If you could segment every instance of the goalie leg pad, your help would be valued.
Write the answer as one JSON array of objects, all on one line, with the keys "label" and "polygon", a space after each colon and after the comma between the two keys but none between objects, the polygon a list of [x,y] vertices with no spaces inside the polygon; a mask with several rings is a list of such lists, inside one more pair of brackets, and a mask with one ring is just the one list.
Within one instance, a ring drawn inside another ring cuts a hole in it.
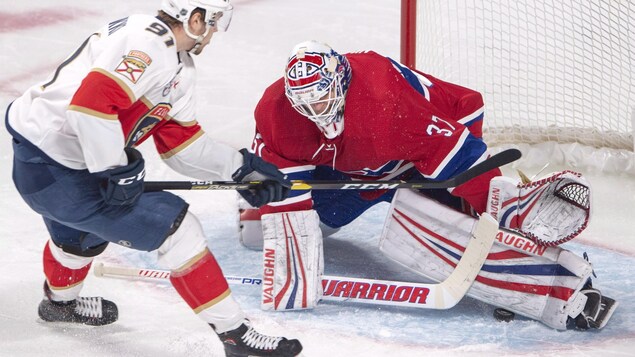
[{"label": "goalie leg pad", "polygon": [[[263,251],[263,236],[260,210],[249,206],[244,200],[244,203],[239,202],[239,239],[241,244],[245,247],[252,250]],[[326,238],[336,233],[342,228],[338,227],[331,227],[323,222],[320,222],[320,228],[322,232],[322,237]]]},{"label": "goalie leg pad", "polygon": [[[541,247],[516,233],[500,230],[486,261],[469,291],[468,296],[540,321],[555,329],[566,329],[567,317],[575,317],[582,311],[587,297],[579,293],[592,272],[591,266],[586,260],[558,247]],[[470,238],[470,233],[477,220],[410,190],[399,190],[392,203],[380,240],[380,249],[385,255],[415,272],[437,282],[443,281],[452,273]]]},{"label": "goalie leg pad", "polygon": [[239,227],[240,243],[245,247],[249,249],[261,251],[263,248],[263,240],[261,220],[261,215],[259,209],[255,208],[239,208]]},{"label": "goalie leg pad", "polygon": [[525,236],[544,246],[556,246],[574,238],[586,228],[590,215],[590,187],[587,181],[578,173],[570,171],[563,171],[537,181],[520,184],[508,177],[497,177],[491,180],[488,201],[487,212],[499,220],[501,226],[519,231]]},{"label": "goalie leg pad", "polygon": [[323,292],[321,282],[321,278],[323,274],[323,255],[322,236],[319,226],[319,218],[316,211],[312,210],[267,214],[262,216],[262,221],[264,241],[263,264],[263,285],[261,305],[262,310],[289,310],[314,308],[321,298]]}]

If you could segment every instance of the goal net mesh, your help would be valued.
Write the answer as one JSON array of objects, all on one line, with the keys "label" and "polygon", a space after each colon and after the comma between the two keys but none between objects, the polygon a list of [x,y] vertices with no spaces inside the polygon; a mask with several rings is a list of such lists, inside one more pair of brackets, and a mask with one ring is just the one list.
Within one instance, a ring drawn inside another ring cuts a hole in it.
[{"label": "goal net mesh", "polygon": [[484,137],[490,146],[509,144],[531,144],[548,142],[576,143],[591,147],[633,151],[633,123],[635,119],[635,2],[626,0],[556,0],[552,1],[458,0],[420,0],[417,4],[416,33],[416,68],[445,80],[478,90],[483,94],[486,106],[484,125]]}]

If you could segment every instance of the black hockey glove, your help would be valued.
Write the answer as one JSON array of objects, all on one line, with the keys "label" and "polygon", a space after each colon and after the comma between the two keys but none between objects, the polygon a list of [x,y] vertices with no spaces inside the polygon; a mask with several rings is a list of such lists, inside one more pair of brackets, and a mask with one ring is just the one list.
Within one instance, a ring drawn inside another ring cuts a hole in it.
[{"label": "black hockey glove", "polygon": [[238,193],[251,205],[255,207],[260,207],[271,202],[281,201],[286,198],[292,185],[291,181],[273,165],[263,160],[259,157],[247,151],[247,149],[241,149],[240,152],[243,156],[244,163],[237,171],[232,174],[232,179],[237,182],[263,181],[256,188],[248,190],[239,190]]},{"label": "black hockey glove", "polygon": [[104,177],[105,181],[101,188],[101,193],[106,203],[110,205],[130,205],[136,202],[144,190],[144,179],[145,173],[144,164],[144,160],[140,152],[133,148],[125,148],[125,152],[128,158],[128,165],[114,168],[100,173],[100,176]]}]

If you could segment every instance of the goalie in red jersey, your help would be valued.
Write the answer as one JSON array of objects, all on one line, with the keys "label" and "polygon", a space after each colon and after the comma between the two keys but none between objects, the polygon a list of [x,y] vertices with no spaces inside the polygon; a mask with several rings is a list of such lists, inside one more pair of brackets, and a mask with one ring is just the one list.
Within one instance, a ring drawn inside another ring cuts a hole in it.
[{"label": "goalie in red jersey", "polygon": [[[264,250],[265,283],[263,287],[262,305],[263,309],[284,310],[315,307],[321,296],[320,277],[323,271],[322,239],[352,221],[378,202],[391,202],[391,207],[379,242],[380,250],[390,258],[432,280],[443,281],[449,276],[465,248],[478,215],[487,211],[499,220],[501,227],[497,240],[468,295],[540,321],[556,329],[586,329],[603,327],[617,305],[590,285],[591,265],[584,259],[556,246],[578,235],[587,224],[590,205],[588,184],[579,174],[568,172],[558,173],[537,182],[519,183],[503,176],[497,168],[448,190],[388,190],[366,191],[344,190],[293,190],[285,200],[268,204],[258,210],[241,205],[241,242],[247,247]],[[389,58],[373,52],[339,54],[322,42],[308,41],[295,45],[288,59],[284,76],[267,88],[255,110],[256,130],[252,151],[295,180],[444,180],[452,177],[488,158],[487,146],[482,139],[484,108],[482,97],[478,92],[408,68]]]}]

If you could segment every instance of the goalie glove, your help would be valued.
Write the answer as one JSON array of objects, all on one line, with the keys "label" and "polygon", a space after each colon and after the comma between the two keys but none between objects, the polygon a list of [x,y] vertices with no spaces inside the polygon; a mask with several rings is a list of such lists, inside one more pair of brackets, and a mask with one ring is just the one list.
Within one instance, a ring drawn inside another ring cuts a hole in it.
[{"label": "goalie glove", "polygon": [[528,238],[543,246],[556,246],[574,238],[586,228],[590,215],[590,187],[587,181],[578,173],[570,171],[563,171],[537,181],[525,183],[519,183],[508,177],[497,177],[491,180],[488,199],[487,212],[497,219],[502,227],[517,230]]}]

